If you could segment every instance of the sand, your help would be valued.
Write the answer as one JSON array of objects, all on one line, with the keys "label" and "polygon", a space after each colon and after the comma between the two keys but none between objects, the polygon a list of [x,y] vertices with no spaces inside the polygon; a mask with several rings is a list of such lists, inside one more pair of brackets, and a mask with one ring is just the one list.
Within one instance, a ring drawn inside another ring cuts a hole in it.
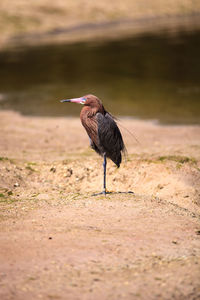
[{"label": "sand", "polygon": [[[119,123],[125,142],[128,154],[124,158],[120,168],[116,169],[112,162],[108,161],[107,189],[113,193],[106,196],[92,196],[102,190],[102,158],[90,149],[88,138],[78,118],[50,118],[23,116],[15,112],[0,111],[0,200],[1,204],[0,227],[0,299],[7,299],[147,299],[200,299],[200,227],[199,223],[200,213],[200,126],[161,126],[155,122],[121,118]],[[134,139],[133,135],[137,138],[139,142]],[[121,193],[130,191],[134,193]]]}]

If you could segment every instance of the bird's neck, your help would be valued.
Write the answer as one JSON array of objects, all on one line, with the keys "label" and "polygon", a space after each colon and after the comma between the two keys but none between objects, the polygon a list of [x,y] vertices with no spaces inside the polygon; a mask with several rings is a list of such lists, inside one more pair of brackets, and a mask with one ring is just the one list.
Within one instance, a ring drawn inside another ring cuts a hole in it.
[{"label": "bird's neck", "polygon": [[96,107],[84,106],[81,111],[81,115],[84,116],[82,115],[87,115],[87,117],[91,117],[95,116],[98,112],[103,114],[104,116],[106,112],[103,106],[103,105]]}]

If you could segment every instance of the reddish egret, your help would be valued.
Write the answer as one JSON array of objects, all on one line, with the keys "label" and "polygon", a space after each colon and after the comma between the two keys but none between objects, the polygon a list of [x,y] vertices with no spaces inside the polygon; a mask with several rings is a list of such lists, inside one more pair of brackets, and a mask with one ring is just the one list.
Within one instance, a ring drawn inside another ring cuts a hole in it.
[{"label": "reddish egret", "polygon": [[82,97],[64,100],[61,100],[61,102],[71,102],[81,104],[85,105],[84,106],[81,111],[80,116],[81,121],[88,135],[90,140],[90,144],[91,148],[95,150],[99,155],[103,156],[104,161],[103,162],[104,175],[103,178],[103,191],[99,194],[104,194],[108,193],[106,190],[106,171],[107,157],[111,159],[119,168],[122,158],[121,152],[124,152],[125,146],[120,131],[115,121],[110,113],[106,111],[100,99],[93,95],[87,95]]}]

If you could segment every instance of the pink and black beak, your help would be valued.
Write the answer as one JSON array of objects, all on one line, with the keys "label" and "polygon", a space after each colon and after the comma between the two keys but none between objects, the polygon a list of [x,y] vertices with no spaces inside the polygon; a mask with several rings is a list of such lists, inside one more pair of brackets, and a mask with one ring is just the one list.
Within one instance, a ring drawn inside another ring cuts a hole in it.
[{"label": "pink and black beak", "polygon": [[79,97],[81,98],[76,98],[68,99],[60,100],[60,102],[63,102],[61,103],[65,102],[69,102],[81,104],[85,104],[85,101],[88,100],[84,97]]}]

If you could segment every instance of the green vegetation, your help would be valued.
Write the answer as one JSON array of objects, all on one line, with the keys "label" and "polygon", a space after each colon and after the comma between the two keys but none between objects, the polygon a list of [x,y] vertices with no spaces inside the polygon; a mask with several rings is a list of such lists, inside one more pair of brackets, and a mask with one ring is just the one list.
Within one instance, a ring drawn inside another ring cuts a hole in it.
[{"label": "green vegetation", "polygon": [[28,166],[27,164],[26,169],[32,172],[36,172],[36,170],[29,165]]},{"label": "green vegetation", "polygon": [[7,162],[14,163],[14,160],[7,157],[0,157],[0,163],[2,161],[3,162]]},{"label": "green vegetation", "polygon": [[[165,155],[157,157],[142,157],[135,154],[129,155],[127,162],[130,162],[136,160],[142,161],[151,164],[149,163],[154,163],[154,164],[168,161],[172,161],[177,163],[177,167],[179,170],[184,163],[188,163],[192,165],[197,166],[197,159],[196,159],[193,157],[184,156],[178,155]],[[199,168],[196,169],[199,170]]]},{"label": "green vegetation", "polygon": [[195,164],[195,165],[197,164],[197,160],[195,158],[184,156],[169,155],[167,156],[161,156],[157,159],[162,162],[168,160],[176,162],[181,164],[188,163]]},{"label": "green vegetation", "polygon": [[36,166],[38,164],[35,162],[27,162],[27,165],[30,166]]},{"label": "green vegetation", "polygon": [[20,201],[20,199],[14,198],[10,198],[5,196],[7,195],[0,194],[4,196],[0,196],[0,204],[4,203],[5,204],[10,204]]},{"label": "green vegetation", "polygon": [[0,161],[7,161],[10,160],[6,157],[0,157]]}]

